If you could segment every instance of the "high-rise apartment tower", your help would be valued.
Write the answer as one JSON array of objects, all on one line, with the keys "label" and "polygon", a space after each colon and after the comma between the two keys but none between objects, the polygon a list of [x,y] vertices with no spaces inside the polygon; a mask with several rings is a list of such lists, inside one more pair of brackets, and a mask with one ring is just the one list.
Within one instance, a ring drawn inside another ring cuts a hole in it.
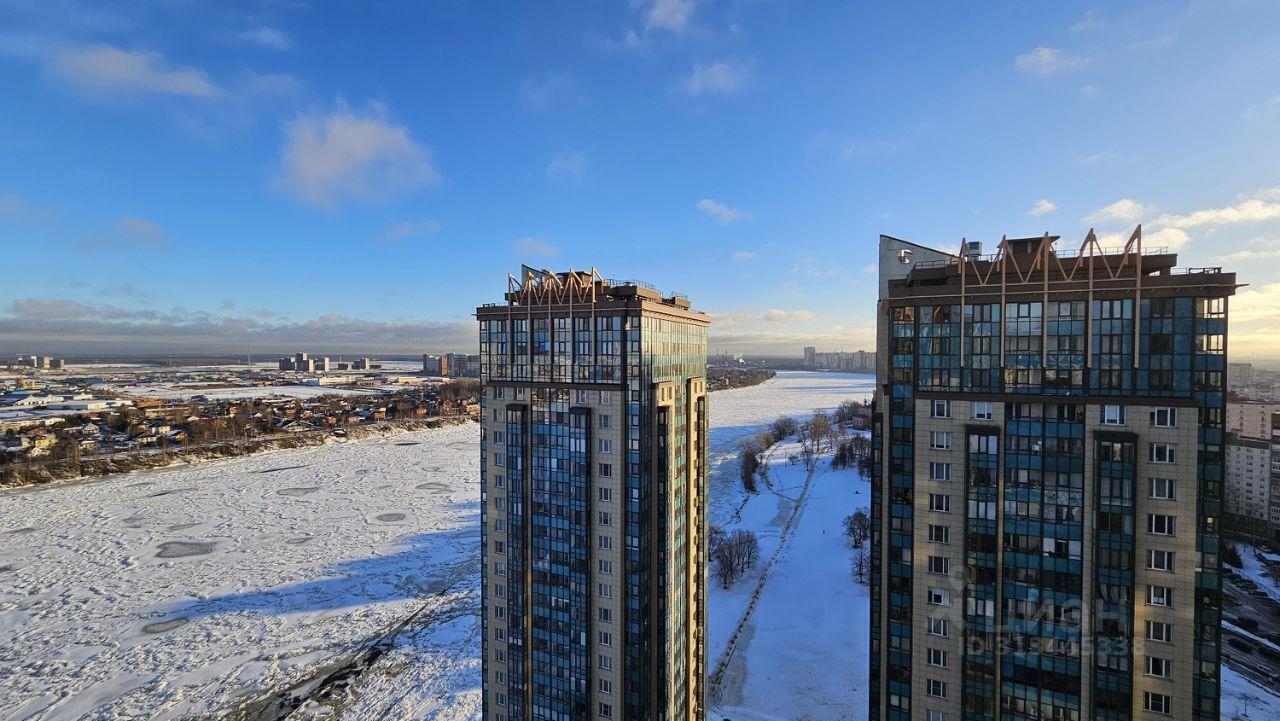
[{"label": "high-rise apartment tower", "polygon": [[482,383],[483,692],[485,721],[703,721],[705,616],[707,409],[705,373],[707,317],[680,295],[663,295],[643,283],[602,279],[596,272],[550,272],[524,267],[520,277],[509,276],[504,302],[478,307]]},{"label": "high-rise apartment tower", "polygon": [[1215,721],[1219,712],[1220,530],[1223,487],[1227,305],[1237,286],[1235,276],[1218,268],[1176,269],[1175,253],[1143,249],[1140,226],[1122,248],[1104,249],[1091,231],[1079,249],[1056,249],[1054,237],[1005,239],[991,256],[973,242],[950,254],[886,236],[880,238],[877,385],[873,422],[873,565],[870,718],[874,721],[1168,720]]}]

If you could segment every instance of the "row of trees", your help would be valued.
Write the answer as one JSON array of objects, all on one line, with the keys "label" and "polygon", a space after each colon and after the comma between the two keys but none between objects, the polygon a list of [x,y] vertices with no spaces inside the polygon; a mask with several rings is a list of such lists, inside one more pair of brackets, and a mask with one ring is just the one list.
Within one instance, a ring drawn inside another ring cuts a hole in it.
[{"label": "row of trees", "polygon": [[870,567],[870,556],[869,549],[871,534],[871,521],[867,508],[861,508],[843,519],[844,532],[852,548],[852,572],[855,580],[864,584],[868,579]]},{"label": "row of trees", "polygon": [[748,571],[755,567],[759,560],[760,550],[757,536],[750,531],[743,529],[736,529],[730,532],[726,532],[718,526],[711,525],[708,530],[708,546],[709,560],[713,564],[715,573],[723,588],[727,589]]}]

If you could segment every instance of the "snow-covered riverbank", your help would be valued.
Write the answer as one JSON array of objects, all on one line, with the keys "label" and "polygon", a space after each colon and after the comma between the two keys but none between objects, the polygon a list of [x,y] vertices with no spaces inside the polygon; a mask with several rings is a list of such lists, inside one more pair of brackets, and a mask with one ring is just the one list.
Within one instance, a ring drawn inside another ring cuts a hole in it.
[{"label": "snow-covered riverbank", "polygon": [[[254,701],[318,674],[427,603],[423,626],[405,630],[394,647],[355,683],[353,698],[338,711],[345,717],[472,719],[479,718],[479,646],[475,620],[478,551],[479,449],[475,424],[109,477],[89,482],[0,492],[0,719],[167,718],[223,713],[243,701]],[[712,395],[713,499],[733,503],[735,468],[728,466],[738,442],[780,414],[804,415],[868,393],[869,378],[844,374],[784,373],[765,384]]]}]

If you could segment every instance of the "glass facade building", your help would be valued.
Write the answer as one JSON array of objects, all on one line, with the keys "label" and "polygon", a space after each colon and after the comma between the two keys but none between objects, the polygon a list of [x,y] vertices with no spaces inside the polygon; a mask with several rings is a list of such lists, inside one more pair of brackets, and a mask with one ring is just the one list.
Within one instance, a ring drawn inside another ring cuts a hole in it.
[{"label": "glass facade building", "polygon": [[483,694],[486,721],[569,721],[606,719],[700,721],[705,718],[703,691],[704,662],[707,405],[705,375],[707,317],[678,295],[664,295],[638,282],[605,280],[593,271],[555,273],[524,268],[520,278],[510,277],[504,302],[478,307],[482,384]]},{"label": "glass facade building", "polygon": [[1006,239],[991,256],[972,243],[951,254],[882,235],[876,396],[873,420],[873,528],[870,720],[937,721],[1217,719],[1219,710],[1220,528],[1223,477],[1227,300],[1236,290],[1235,276],[1218,268],[1176,269],[1176,255],[1162,250],[1143,252],[1140,228],[1122,249],[1104,249],[1091,233],[1079,250],[1059,250],[1054,237]]}]

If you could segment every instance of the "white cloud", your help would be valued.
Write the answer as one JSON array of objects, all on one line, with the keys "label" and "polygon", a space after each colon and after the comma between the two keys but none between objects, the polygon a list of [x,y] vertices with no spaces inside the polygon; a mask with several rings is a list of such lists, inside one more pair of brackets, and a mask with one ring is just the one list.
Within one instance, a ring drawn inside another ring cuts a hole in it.
[{"label": "white cloud", "polygon": [[871,140],[851,143],[841,148],[840,155],[842,160],[862,160],[891,155],[901,150],[901,144],[897,142],[888,140]]},{"label": "white cloud", "polygon": [[732,253],[732,259],[736,262],[746,262],[754,260],[758,257],[755,251],[740,250]]},{"label": "white cloud", "polygon": [[1109,159],[1112,154],[1110,151],[1103,151],[1086,156],[1080,160],[1080,164],[1087,166],[1095,165],[1105,160]]},{"label": "white cloud", "polygon": [[1045,198],[1039,198],[1034,204],[1032,209],[1027,213],[1029,216],[1036,217],[1044,216],[1057,210],[1057,206],[1052,202]]},{"label": "white cloud", "polygon": [[[1244,249],[1224,254],[1219,257],[1218,261],[1224,264],[1233,264],[1266,259],[1280,258],[1280,248],[1273,248],[1269,249]],[[1233,316],[1235,311],[1233,307]]]},{"label": "white cloud", "polygon": [[646,15],[646,29],[651,30],[657,28],[678,32],[684,31],[696,6],[695,0],[654,0]]},{"label": "white cloud", "polygon": [[696,203],[696,208],[700,211],[716,219],[722,224],[728,224],[740,219],[749,218],[750,214],[721,202],[711,199],[703,198]]},{"label": "white cloud", "polygon": [[517,254],[522,255],[551,256],[558,255],[558,249],[548,243],[540,236],[525,236],[516,240],[514,244],[514,249]]},{"label": "white cloud", "polygon": [[1086,32],[1100,30],[1105,28],[1107,24],[1096,11],[1091,9],[1087,11],[1081,19],[1072,25],[1070,29],[1074,32]]},{"label": "white cloud", "polygon": [[553,107],[578,105],[585,102],[586,98],[579,88],[578,83],[572,76],[555,73],[528,78],[521,84],[520,93],[523,100],[534,109],[543,110]]},{"label": "white cloud", "polygon": [[1016,56],[1014,66],[1017,71],[1039,77],[1045,77],[1080,68],[1087,63],[1083,57],[1068,54],[1062,50],[1040,46],[1027,53]]},{"label": "white cloud", "polygon": [[834,277],[841,274],[843,270],[837,267],[833,267],[828,263],[819,262],[816,257],[802,257],[789,271],[792,276],[800,276],[814,278]]},{"label": "white cloud", "polygon": [[709,64],[695,63],[692,72],[682,79],[681,85],[685,93],[694,97],[708,94],[730,94],[741,88],[747,80],[747,71],[740,65],[736,66],[725,60],[720,60]]},{"label": "white cloud", "polygon": [[79,250],[85,253],[135,251],[154,251],[161,250],[167,246],[167,233],[155,222],[144,218],[130,216],[119,219],[109,231],[96,233],[85,237],[79,242]]},{"label": "white cloud", "polygon": [[779,309],[767,309],[761,316],[761,320],[768,322],[783,322],[795,320],[804,320],[811,319],[814,315],[811,311],[805,310],[799,310],[787,311]]},{"label": "white cloud", "polygon": [[586,174],[586,163],[585,156],[579,152],[571,152],[569,153],[558,153],[551,160],[546,170],[546,174],[549,179],[558,181],[571,180],[581,180]]},{"label": "white cloud", "polygon": [[390,226],[378,237],[381,242],[390,242],[437,233],[441,227],[440,221],[433,219],[426,219],[419,221],[400,221]]},{"label": "white cloud", "polygon": [[366,112],[358,113],[339,100],[337,109],[327,114],[300,115],[284,125],[284,144],[281,151],[281,172],[277,183],[303,202],[320,208],[335,209],[347,200],[372,201],[382,200],[411,188],[439,180],[439,175],[432,165],[430,150],[415,141],[406,127],[392,123],[382,105],[372,104]]},{"label": "white cloud", "polygon": [[873,263],[865,266],[862,271],[865,274],[872,275],[877,274],[879,269],[877,265]]},{"label": "white cloud", "polygon": [[243,32],[239,34],[240,39],[260,46],[269,49],[282,52],[291,50],[294,46],[292,39],[281,30],[265,26],[259,26]]},{"label": "white cloud", "polygon": [[84,94],[100,97],[113,98],[125,95],[155,94],[199,98],[216,98],[224,92],[201,71],[186,67],[169,68],[159,54],[139,51],[125,51],[105,44],[62,51],[52,57],[48,68],[53,74]]},{"label": "white cloud", "polygon": [[1099,209],[1084,218],[1088,222],[1108,222],[1113,221],[1136,222],[1151,210],[1137,201],[1129,198],[1123,198]]},{"label": "white cloud", "polygon": [[1165,228],[1153,226],[1152,230],[1144,229],[1143,242],[1145,248],[1165,248],[1177,250],[1191,241],[1190,235],[1178,228]]},{"label": "white cloud", "polygon": [[1233,205],[1217,208],[1199,210],[1184,214],[1164,214],[1157,218],[1154,222],[1162,226],[1183,229],[1210,226],[1249,223],[1273,220],[1280,218],[1280,199],[1275,188],[1260,190],[1257,197],[1253,197]]}]

